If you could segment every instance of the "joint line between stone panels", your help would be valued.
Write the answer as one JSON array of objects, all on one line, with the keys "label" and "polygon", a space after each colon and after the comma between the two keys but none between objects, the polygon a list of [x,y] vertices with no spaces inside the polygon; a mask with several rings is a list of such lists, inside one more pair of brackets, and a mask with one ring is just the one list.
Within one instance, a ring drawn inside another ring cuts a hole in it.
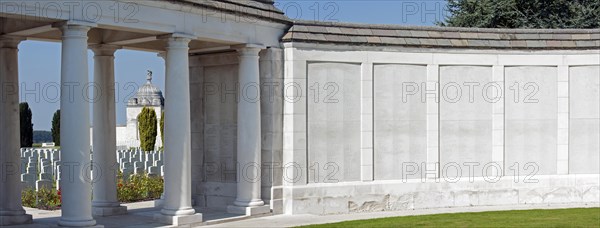
[{"label": "joint line between stone panels", "polygon": [[302,89],[306,89],[305,106],[305,127],[304,125],[305,133],[305,156],[305,173],[306,177],[304,182],[306,186],[307,185],[309,184],[309,153],[309,131],[308,127],[309,113],[309,106],[308,108],[309,100],[308,102],[309,97],[307,87],[309,83],[308,72],[308,61],[304,62],[305,73],[304,77],[306,87]]},{"label": "joint line between stone panels", "polygon": [[571,98],[570,77],[570,70],[569,66],[563,66],[566,68],[567,74],[567,87],[568,91],[566,100],[567,102],[566,110],[562,110],[567,112],[567,131],[566,129],[567,136],[566,146],[567,150],[566,159],[566,165],[567,167],[566,172],[567,176],[570,172],[568,171],[570,170],[569,163],[569,157],[570,149],[569,147],[571,134],[570,133],[570,102]]},{"label": "joint line between stone panels", "polygon": [[[570,149],[569,147],[571,134],[570,133],[570,102],[571,98],[570,77],[570,66],[568,65],[563,65],[562,68],[567,68],[562,70],[567,72],[566,73],[566,81],[567,95],[566,99],[567,103],[566,110],[561,110],[560,109],[560,105],[558,108],[557,113],[564,113],[564,111],[566,111],[567,115],[567,125],[566,132],[567,136],[566,141],[566,145],[562,146],[566,146],[567,150],[566,157],[566,167],[567,165],[566,173],[564,173],[568,175],[570,170],[569,163],[570,158],[569,157]],[[557,84],[559,83],[560,77],[561,76],[557,75]],[[557,154],[557,172],[558,170],[558,156]],[[557,120],[560,121],[560,117],[557,117]],[[561,127],[557,124],[558,130]],[[557,98],[557,104],[559,99],[561,99],[562,98]],[[558,73],[560,74],[561,72],[559,69]],[[565,160],[560,161],[564,163]],[[558,144],[557,146],[557,152],[558,150]],[[562,153],[562,151],[559,152]]]},{"label": "joint line between stone panels", "polygon": [[441,89],[441,80],[440,65],[433,65],[436,66],[437,78],[436,88],[438,93],[437,98],[435,101],[437,102],[437,120],[438,118],[437,127],[438,127],[437,132],[437,149],[438,155],[436,163],[437,175],[436,179],[441,178],[441,159],[440,161],[441,155],[441,94],[442,96]]},{"label": "joint line between stone panels", "polygon": [[[503,109],[503,115],[502,113],[503,121],[503,132],[502,137],[503,135],[502,144],[502,155],[503,159],[502,164],[502,171],[501,175],[504,176],[506,175],[506,124],[506,95],[505,93],[502,97]],[[506,91],[506,75],[505,66],[501,64],[502,72],[503,86],[502,91]]]},{"label": "joint line between stone panels", "polygon": [[374,181],[375,179],[375,148],[375,96],[375,92],[374,94],[375,88],[375,79],[374,64],[371,63],[371,95],[371,110],[372,108],[371,117],[371,128],[372,136],[371,134],[372,139],[371,164],[371,180]]},{"label": "joint line between stone panels", "polygon": [[567,129],[567,135],[568,133],[566,146],[567,148],[567,155],[566,159],[567,169],[566,175],[570,174],[570,152],[571,154],[570,146],[571,136],[570,131],[571,127],[570,123],[572,122],[570,120],[571,112],[570,106],[571,102],[571,92],[572,92],[570,88],[571,80],[570,81],[571,76],[570,71],[570,66],[566,64],[567,72],[567,86],[568,90],[567,107],[567,111],[566,109],[567,115],[567,122],[568,120]]},{"label": "joint line between stone panels", "polygon": [[561,98],[563,98],[561,93],[561,89],[563,82],[561,79],[562,75],[562,71],[565,69],[562,69],[561,65],[557,65],[559,66],[556,66],[556,87],[556,91],[555,91],[557,95],[556,100],[557,108],[555,112],[557,113],[557,117],[556,134],[556,158],[555,162],[556,168],[556,174],[558,175],[561,173],[562,169],[561,163],[560,156],[562,156],[562,152],[559,146],[563,144],[561,142],[562,138],[560,133],[561,129],[558,123],[560,122],[561,118],[560,114],[562,110],[561,111],[560,102]]}]

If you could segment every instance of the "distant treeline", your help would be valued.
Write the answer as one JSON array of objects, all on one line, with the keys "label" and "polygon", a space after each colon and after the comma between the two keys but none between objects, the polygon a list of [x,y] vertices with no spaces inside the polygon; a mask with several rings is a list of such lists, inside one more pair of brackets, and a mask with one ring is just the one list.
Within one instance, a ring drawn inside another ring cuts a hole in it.
[{"label": "distant treeline", "polygon": [[33,143],[40,143],[49,142],[53,142],[52,135],[50,131],[33,131]]}]

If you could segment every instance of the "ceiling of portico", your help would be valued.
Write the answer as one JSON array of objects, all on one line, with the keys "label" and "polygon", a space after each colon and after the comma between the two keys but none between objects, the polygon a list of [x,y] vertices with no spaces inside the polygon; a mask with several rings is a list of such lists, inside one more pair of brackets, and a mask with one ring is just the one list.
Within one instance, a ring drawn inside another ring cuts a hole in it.
[{"label": "ceiling of portico", "polygon": [[[88,44],[108,44],[121,46],[125,49],[137,50],[155,52],[161,52],[166,50],[166,41],[159,37],[166,34],[141,30],[131,31],[119,30],[119,28],[115,28],[97,27],[90,30],[88,34],[89,39]],[[20,18],[0,17],[0,35],[6,35],[23,37],[32,40],[37,40],[55,42],[61,42],[61,31],[52,25],[61,21],[45,20],[39,18],[27,19]],[[217,51],[227,51],[231,45],[236,44],[222,41],[196,39],[191,41],[190,46],[190,53],[209,53]]]}]

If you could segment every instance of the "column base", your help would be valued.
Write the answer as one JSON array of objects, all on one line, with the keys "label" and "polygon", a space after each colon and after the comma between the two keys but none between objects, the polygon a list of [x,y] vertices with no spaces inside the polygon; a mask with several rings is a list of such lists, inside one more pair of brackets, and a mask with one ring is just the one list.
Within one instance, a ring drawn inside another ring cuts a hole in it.
[{"label": "column base", "polygon": [[169,224],[175,226],[190,226],[201,225],[203,221],[202,213],[198,213],[190,215],[167,215],[160,213],[154,215],[154,219],[159,222],[165,224]]},{"label": "column base", "polygon": [[91,219],[93,220],[74,221],[65,220],[61,218],[58,223],[58,226],[61,227],[87,227],[102,228],[105,226],[101,225],[98,225],[95,220]]},{"label": "column base", "polygon": [[127,214],[127,207],[125,206],[102,207],[101,207],[96,206],[92,207],[92,215],[95,217],[104,217],[118,215]]},{"label": "column base", "polygon": [[234,206],[245,207],[256,207],[265,205],[264,201],[261,199],[255,199],[247,201],[245,200],[238,200],[236,199],[233,203]]},{"label": "column base", "polygon": [[265,214],[271,213],[270,205],[266,205],[250,207],[245,207],[231,205],[227,207],[227,212],[233,214],[243,214],[249,216],[251,216]]},{"label": "column base", "polygon": [[[86,228],[105,228],[105,226],[104,225],[100,225],[96,224],[98,225],[88,226],[83,226]],[[57,227],[66,227],[71,228],[80,227],[82,226],[71,226],[61,225],[59,223]]]},{"label": "column base", "polygon": [[20,215],[0,215],[0,226],[18,225],[23,224],[28,224],[32,223],[32,215],[26,214],[22,214]]}]

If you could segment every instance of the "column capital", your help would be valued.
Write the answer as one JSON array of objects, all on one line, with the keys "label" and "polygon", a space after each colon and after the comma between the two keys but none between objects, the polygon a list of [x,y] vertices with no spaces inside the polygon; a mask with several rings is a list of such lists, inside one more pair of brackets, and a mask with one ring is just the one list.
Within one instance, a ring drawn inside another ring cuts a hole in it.
[{"label": "column capital", "polygon": [[68,20],[70,21],[65,21],[54,23],[52,26],[60,29],[63,35],[63,37],[84,37],[84,35],[87,39],[87,32],[92,28],[97,27],[97,24],[89,22],[72,20]]},{"label": "column capital", "polygon": [[157,39],[167,40],[167,49],[174,48],[189,48],[189,44],[193,39],[198,38],[195,36],[190,34],[180,33],[171,33],[173,34],[169,34],[157,36]]},{"label": "column capital", "polygon": [[95,56],[113,56],[114,58],[114,53],[118,50],[122,48],[121,46],[104,44],[92,44],[94,45],[89,45],[89,48],[94,52]]},{"label": "column capital", "polygon": [[92,22],[83,21],[75,20],[66,20],[68,21],[63,21],[57,22],[52,24],[52,27],[59,28],[67,26],[79,26],[91,28],[97,27],[97,24]]},{"label": "column capital", "polygon": [[0,48],[6,48],[13,49],[17,49],[20,42],[26,39],[22,37],[12,36],[0,36]]},{"label": "column capital", "polygon": [[237,50],[238,53],[242,56],[258,56],[259,52],[267,47],[263,46],[265,45],[257,44],[240,44],[242,45],[237,45],[231,46],[232,48]]}]

